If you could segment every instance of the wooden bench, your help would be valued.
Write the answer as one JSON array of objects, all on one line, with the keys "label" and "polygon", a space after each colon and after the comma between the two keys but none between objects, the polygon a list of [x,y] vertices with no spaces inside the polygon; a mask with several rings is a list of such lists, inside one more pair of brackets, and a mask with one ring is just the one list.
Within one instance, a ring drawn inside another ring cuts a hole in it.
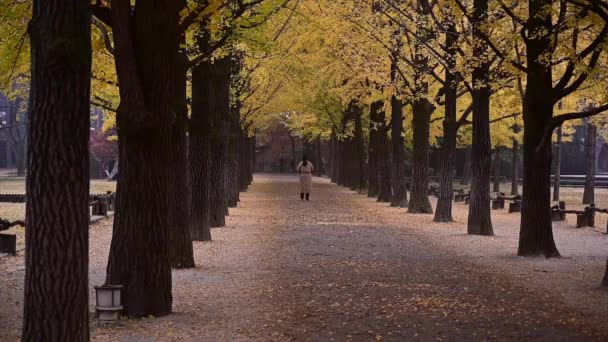
[{"label": "wooden bench", "polygon": [[[0,253],[8,253],[13,255],[16,254],[16,234],[10,234],[0,233]],[[26,222],[20,221],[9,222],[8,220],[4,220],[0,218],[0,231],[7,230],[14,226],[20,226],[24,227]]]},{"label": "wooden bench", "polygon": [[[564,201],[560,201],[558,205],[551,206],[551,217],[552,221],[566,221],[566,214],[576,214],[577,219],[576,228],[589,227],[595,227],[595,213],[598,212],[604,213],[608,213],[608,209],[602,209],[596,208],[594,204],[589,205],[582,210],[567,210],[566,205]],[[607,234],[608,232],[608,224],[607,226]]]}]

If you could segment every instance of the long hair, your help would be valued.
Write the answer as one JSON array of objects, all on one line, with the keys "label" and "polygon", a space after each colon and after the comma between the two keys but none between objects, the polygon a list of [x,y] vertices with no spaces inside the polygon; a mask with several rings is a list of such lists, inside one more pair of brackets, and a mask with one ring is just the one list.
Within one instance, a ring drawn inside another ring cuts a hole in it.
[{"label": "long hair", "polygon": [[302,159],[303,163],[303,166],[307,166],[308,162],[307,160],[307,156],[305,154]]}]

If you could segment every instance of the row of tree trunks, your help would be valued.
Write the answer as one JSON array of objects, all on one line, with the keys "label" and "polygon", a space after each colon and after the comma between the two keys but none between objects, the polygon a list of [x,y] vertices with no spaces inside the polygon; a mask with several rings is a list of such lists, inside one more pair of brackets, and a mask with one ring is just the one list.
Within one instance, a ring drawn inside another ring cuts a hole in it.
[{"label": "row of tree trunks", "polygon": [[174,105],[176,117],[173,126],[171,140],[171,156],[170,173],[171,186],[168,191],[171,196],[168,206],[169,222],[169,244],[168,249],[171,268],[191,268],[195,267],[192,242],[190,231],[191,197],[191,186],[188,159],[188,142],[187,138],[188,118],[188,110],[186,100],[187,69],[186,65],[187,57],[178,51],[174,70],[175,86],[171,89],[175,92]]},{"label": "row of tree trunks", "polygon": [[22,341],[89,341],[88,233],[89,213],[89,155],[88,151],[90,120],[91,34],[89,2],[74,0],[52,1],[35,0],[33,4],[33,19],[28,27],[31,41],[31,79],[28,134],[30,141],[27,157],[28,165],[26,218],[25,293]]},{"label": "row of tree trunks", "polygon": [[204,74],[204,68],[200,65],[192,69],[192,103],[190,125],[189,156],[189,169],[191,181],[192,193],[190,233],[193,241],[211,241],[210,222],[210,192],[209,161],[210,157],[209,138],[209,127],[207,121],[207,112],[210,105],[209,98],[213,96],[214,86],[210,78]]},{"label": "row of tree trunks", "polygon": [[375,178],[377,182],[378,193],[377,196],[377,201],[390,203],[392,198],[392,186],[391,171],[392,165],[391,161],[390,148],[388,137],[388,127],[386,123],[386,113],[382,105],[377,118],[378,125],[377,127],[378,131],[376,147],[377,158],[376,165],[377,174]]},{"label": "row of tree trunks", "polygon": [[124,286],[123,299],[124,313],[130,316],[154,315],[161,316],[171,312],[172,299],[171,290],[171,270],[168,256],[167,231],[169,224],[168,209],[170,181],[171,143],[172,124],[175,119],[173,85],[171,61],[175,59],[179,44],[179,4],[173,1],[137,2],[137,11],[132,11],[131,2],[126,0],[113,0],[111,4],[115,57],[121,100],[117,113],[120,173],[117,186],[116,211],[106,279],[106,284],[120,284]]},{"label": "row of tree trunks", "polygon": [[[480,56],[480,60],[473,70],[472,83],[476,85],[472,92],[473,102],[473,119],[471,165],[471,190],[467,230],[469,234],[484,235],[493,235],[493,230],[490,212],[490,188],[491,148],[489,114],[490,98],[491,93],[489,76],[491,63],[486,55],[487,47],[483,44],[477,44],[474,50],[476,56]],[[473,33],[474,39],[481,40],[480,35],[484,34],[484,28],[487,18],[488,4],[486,0],[474,0],[474,9],[473,16],[475,20],[473,24]]]},{"label": "row of tree trunks", "polygon": [[355,103],[351,103],[343,114],[341,122],[341,137],[335,136],[332,151],[332,175],[335,179],[336,184],[347,187],[352,190],[361,192],[366,188],[365,165],[365,148],[361,118],[362,112],[362,108]]},{"label": "row of tree trunks", "polygon": [[227,176],[226,168],[228,149],[228,142],[226,138],[229,134],[229,127],[228,118],[230,114],[229,100],[230,90],[231,61],[229,57],[225,57],[212,62],[208,61],[201,63],[205,77],[210,78],[209,82],[213,85],[211,89],[212,93],[208,99],[208,108],[206,113],[207,123],[209,127],[209,148],[210,152],[209,167],[210,187],[209,185],[210,197],[210,223],[211,227],[221,227],[225,226],[225,217],[228,213],[228,205],[226,189],[225,185]]},{"label": "row of tree trunks", "polygon": [[450,25],[445,34],[445,43],[447,67],[445,71],[445,115],[443,123],[443,138],[441,146],[440,175],[438,199],[434,219],[435,222],[452,222],[453,176],[454,162],[457,139],[458,124],[457,123],[457,93],[458,83],[453,71],[456,65],[456,43],[458,35],[455,25],[453,23],[454,18],[450,18]]}]

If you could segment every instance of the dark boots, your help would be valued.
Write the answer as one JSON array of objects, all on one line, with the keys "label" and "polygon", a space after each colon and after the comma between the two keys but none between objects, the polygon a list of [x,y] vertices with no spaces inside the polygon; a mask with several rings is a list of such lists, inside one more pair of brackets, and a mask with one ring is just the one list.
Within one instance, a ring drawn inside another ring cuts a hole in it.
[{"label": "dark boots", "polygon": [[309,193],[303,194],[305,193],[300,193],[300,196],[301,200],[304,200],[305,197],[308,202],[309,200],[310,195]]},{"label": "dark boots", "polygon": [[309,201],[309,195],[311,194],[307,193],[306,194],[306,200]]}]

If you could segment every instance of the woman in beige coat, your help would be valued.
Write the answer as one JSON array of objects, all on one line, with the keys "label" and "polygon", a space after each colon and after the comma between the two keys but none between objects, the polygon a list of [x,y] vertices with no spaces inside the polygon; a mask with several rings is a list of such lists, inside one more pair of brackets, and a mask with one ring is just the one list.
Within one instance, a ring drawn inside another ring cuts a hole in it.
[{"label": "woman in beige coat", "polygon": [[302,160],[297,167],[297,171],[300,175],[300,181],[301,189],[300,196],[303,201],[305,197],[308,202],[310,194],[312,190],[312,175],[315,171],[314,166],[310,161],[308,161],[305,155]]}]

